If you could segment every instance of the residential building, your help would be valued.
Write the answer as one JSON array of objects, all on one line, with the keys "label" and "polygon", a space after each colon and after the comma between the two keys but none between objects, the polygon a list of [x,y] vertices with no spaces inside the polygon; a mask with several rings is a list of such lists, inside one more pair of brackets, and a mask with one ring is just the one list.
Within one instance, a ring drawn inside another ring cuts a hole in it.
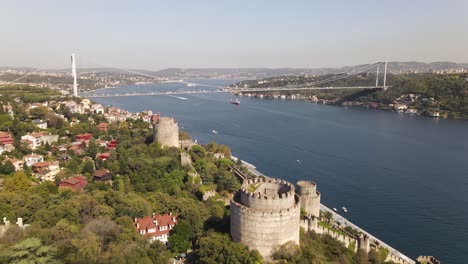
[{"label": "residential building", "polygon": [[177,217],[170,214],[157,215],[153,213],[153,216],[149,216],[142,218],[135,218],[134,224],[136,228],[140,234],[145,236],[152,242],[158,240],[166,244],[168,241],[169,234],[172,229],[177,223],[178,220]]},{"label": "residential building", "polygon": [[111,155],[111,154],[107,152],[105,153],[98,153],[97,155],[97,159],[103,160],[107,160],[109,159]]},{"label": "residential building", "polygon": [[118,144],[117,140],[113,139],[111,141],[107,143],[107,148],[110,149],[116,149]]},{"label": "residential building", "polygon": [[12,133],[6,132],[0,132],[0,145],[8,145],[6,144],[14,145],[14,140],[11,134]]},{"label": "residential building", "polygon": [[21,140],[22,142],[27,144],[30,149],[34,150],[38,148],[42,145],[42,134],[38,132],[33,132],[35,133],[30,133],[21,137]]},{"label": "residential building", "polygon": [[30,154],[23,157],[24,163],[29,167],[33,166],[31,165],[38,162],[43,162],[44,160],[43,156],[35,154]]},{"label": "residential building", "polygon": [[44,120],[38,119],[36,119],[32,121],[34,125],[36,125],[38,128],[43,129],[47,129],[47,122]]},{"label": "residential building", "polygon": [[91,139],[92,137],[93,139],[93,135],[90,133],[86,133],[84,134],[79,134],[75,136],[75,140],[80,141],[86,141]]},{"label": "residential building", "polygon": [[71,189],[75,191],[83,191],[86,186],[88,182],[86,177],[82,175],[75,175],[77,176],[70,177],[61,181],[59,184],[59,188],[62,189]]},{"label": "residential building", "polygon": [[112,184],[112,177],[109,170],[105,169],[99,169],[101,170],[96,170],[93,175],[93,180],[96,182],[101,182],[109,184]]}]

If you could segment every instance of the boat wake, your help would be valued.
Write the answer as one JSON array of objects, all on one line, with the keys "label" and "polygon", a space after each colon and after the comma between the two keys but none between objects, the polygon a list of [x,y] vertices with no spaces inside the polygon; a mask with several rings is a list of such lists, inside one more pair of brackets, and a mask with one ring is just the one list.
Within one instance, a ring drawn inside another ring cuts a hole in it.
[{"label": "boat wake", "polygon": [[172,95],[171,97],[172,97],[182,100],[188,100],[188,98],[177,96]]}]

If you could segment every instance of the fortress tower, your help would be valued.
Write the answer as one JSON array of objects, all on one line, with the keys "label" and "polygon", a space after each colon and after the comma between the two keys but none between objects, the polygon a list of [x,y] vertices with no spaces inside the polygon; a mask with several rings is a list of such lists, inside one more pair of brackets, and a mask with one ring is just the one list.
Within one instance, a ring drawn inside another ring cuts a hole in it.
[{"label": "fortress tower", "polygon": [[159,117],[158,121],[153,126],[155,129],[155,135],[154,140],[158,141],[162,146],[173,147],[180,147],[179,142],[179,131],[178,122],[174,118],[170,117]]},{"label": "fortress tower", "polygon": [[297,184],[298,188],[297,192],[300,198],[300,207],[307,212],[307,216],[317,218],[320,216],[320,193],[316,189],[316,183],[309,181],[299,181]]},{"label": "fortress tower", "polygon": [[294,185],[288,182],[277,179],[256,178],[256,179],[245,181],[240,189],[236,192],[231,201],[230,210],[230,232],[233,240],[245,244],[251,249],[257,249],[264,258],[269,258],[275,246],[281,245],[290,241],[299,244],[299,227],[300,209],[299,202],[296,198]]}]

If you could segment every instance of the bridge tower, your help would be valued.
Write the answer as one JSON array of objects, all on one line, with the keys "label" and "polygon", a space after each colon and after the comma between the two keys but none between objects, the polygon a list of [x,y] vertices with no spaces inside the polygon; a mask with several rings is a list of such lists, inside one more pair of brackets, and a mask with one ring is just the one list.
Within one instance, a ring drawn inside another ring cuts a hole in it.
[{"label": "bridge tower", "polygon": [[379,68],[380,64],[381,63],[377,64],[376,80],[376,85],[374,86],[378,87],[379,72]]},{"label": "bridge tower", "polygon": [[76,54],[71,54],[71,64],[72,68],[73,86],[73,94],[76,98],[78,95],[77,78],[76,70],[75,55]]},{"label": "bridge tower", "polygon": [[386,82],[387,66],[387,61],[385,61],[384,70],[384,75],[383,84],[384,90],[385,92],[387,88],[386,86]]}]

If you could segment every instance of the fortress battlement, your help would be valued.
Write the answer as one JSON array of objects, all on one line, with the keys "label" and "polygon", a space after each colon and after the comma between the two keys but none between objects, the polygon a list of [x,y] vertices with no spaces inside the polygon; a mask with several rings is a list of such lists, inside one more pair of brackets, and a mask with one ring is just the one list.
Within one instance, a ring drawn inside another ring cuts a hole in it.
[{"label": "fortress battlement", "polygon": [[283,210],[294,207],[297,203],[295,196],[295,189],[294,185],[283,180],[270,178],[256,178],[245,181],[241,189],[240,188],[237,202],[249,208],[261,211],[276,211]]}]

